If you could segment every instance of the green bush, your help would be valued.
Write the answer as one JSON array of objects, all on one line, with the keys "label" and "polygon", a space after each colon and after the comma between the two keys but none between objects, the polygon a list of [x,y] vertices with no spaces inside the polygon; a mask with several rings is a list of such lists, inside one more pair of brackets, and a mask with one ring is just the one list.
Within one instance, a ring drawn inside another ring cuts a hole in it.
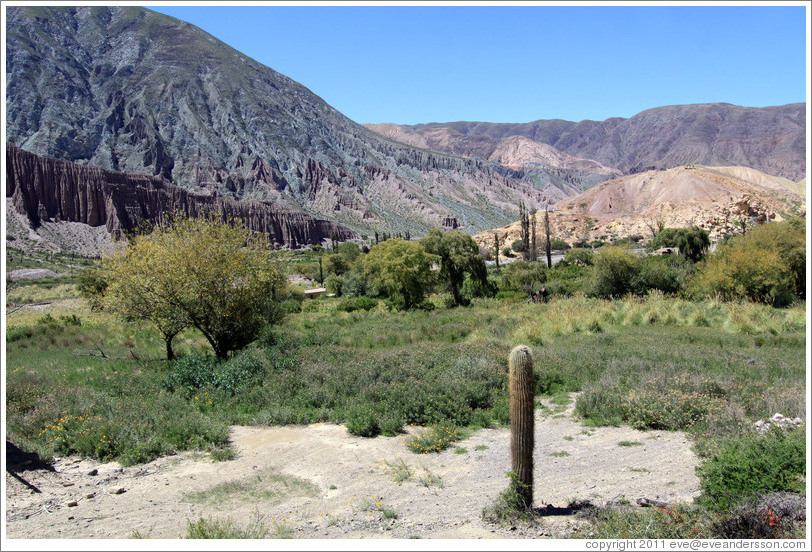
[{"label": "green bush", "polygon": [[546,269],[546,265],[540,262],[516,261],[507,265],[503,268],[500,289],[503,290],[524,291],[526,293],[530,291],[538,291],[547,280]]},{"label": "green bush", "polygon": [[163,384],[164,388],[171,392],[182,390],[188,398],[202,388],[210,386],[224,391],[233,395],[250,385],[264,369],[262,359],[256,351],[246,350],[225,361],[206,355],[191,355],[174,361],[170,372],[165,378]]},{"label": "green bush", "polygon": [[678,258],[670,256],[651,256],[640,258],[638,264],[638,271],[632,284],[633,292],[641,296],[652,290],[658,290],[667,294],[675,294],[680,292],[684,286],[686,272]]},{"label": "green bush", "polygon": [[580,267],[591,266],[593,263],[594,253],[589,249],[582,247],[576,247],[566,251],[564,255],[564,259],[560,262],[565,266],[582,266]]},{"label": "green bush", "polygon": [[805,428],[790,430],[772,430],[763,435],[751,433],[724,441],[716,453],[697,468],[702,493],[698,502],[718,511],[726,511],[756,494],[785,491],[805,493],[803,482],[806,464]]},{"label": "green bush", "polygon": [[622,248],[608,246],[602,248],[594,254],[592,274],[593,280],[589,295],[607,299],[618,298],[634,291],[633,283],[639,269],[639,258]]},{"label": "green bush", "polygon": [[747,299],[780,307],[788,305],[797,298],[805,298],[806,243],[803,223],[793,220],[785,222],[773,222],[754,228],[744,236],[737,236],[718,248],[716,252],[698,265],[696,274],[689,282],[687,290],[692,297],[720,297],[726,300]]},{"label": "green bush", "polygon": [[367,297],[356,297],[352,298],[346,298],[339,302],[335,310],[346,312],[351,312],[361,310],[367,311],[376,307],[378,303],[377,300]]},{"label": "green bush", "polygon": [[405,443],[408,449],[417,454],[424,454],[442,451],[446,449],[458,440],[456,429],[445,425],[438,425],[420,431],[406,439]]},{"label": "green bush", "polygon": [[378,422],[378,414],[371,406],[364,404],[351,405],[346,415],[346,426],[349,433],[353,435],[364,437],[374,437],[382,432]]}]

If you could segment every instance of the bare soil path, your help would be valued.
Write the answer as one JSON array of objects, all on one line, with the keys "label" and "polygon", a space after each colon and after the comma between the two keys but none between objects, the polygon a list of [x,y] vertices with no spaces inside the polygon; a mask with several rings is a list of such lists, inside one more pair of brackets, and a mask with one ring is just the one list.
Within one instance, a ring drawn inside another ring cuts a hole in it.
[{"label": "bare soil path", "polygon": [[[570,534],[579,521],[570,515],[548,516],[536,529],[501,527],[482,521],[482,509],[491,505],[507,486],[506,472],[510,469],[508,428],[481,430],[442,453],[415,455],[404,446],[404,436],[369,439],[351,436],[342,425],[317,424],[295,427],[232,427],[231,440],[237,454],[234,460],[215,462],[201,453],[183,453],[126,469],[115,463],[101,464],[75,458],[58,458],[51,470],[16,466],[17,476],[6,471],[6,526],[8,539],[61,538],[183,538],[188,524],[201,518],[230,519],[241,528],[260,518],[275,536],[311,539],[367,538],[560,538]],[[587,428],[572,417],[572,403],[567,407],[537,410],[535,443],[535,505],[565,508],[572,500],[588,500],[595,504],[626,500],[633,503],[641,497],[669,502],[690,502],[700,491],[694,468],[699,463],[683,433],[640,431],[627,427]],[[397,483],[393,468],[402,462],[412,470],[412,477]]]}]

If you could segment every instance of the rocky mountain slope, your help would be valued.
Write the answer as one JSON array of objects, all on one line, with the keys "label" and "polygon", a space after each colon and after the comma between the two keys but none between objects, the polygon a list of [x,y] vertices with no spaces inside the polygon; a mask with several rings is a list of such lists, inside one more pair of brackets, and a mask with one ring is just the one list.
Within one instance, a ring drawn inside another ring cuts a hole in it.
[{"label": "rocky mountain slope", "polygon": [[665,169],[691,163],[713,166],[745,166],[795,181],[806,177],[806,103],[760,108],[742,107],[724,103],[663,106],[647,110],[628,119],[616,118],[599,121],[540,120],[521,124],[473,122],[433,123],[407,126],[399,125],[366,125],[372,129],[397,141],[459,155],[491,159],[497,154],[499,161],[507,165],[530,162],[544,163],[544,157],[511,156],[496,152],[505,149],[505,141],[518,137],[524,137],[575,157],[589,159],[627,174],[653,169]]},{"label": "rocky mountain slope", "polygon": [[[713,241],[727,233],[740,232],[740,225],[769,220],[781,220],[789,216],[806,216],[805,195],[795,192],[796,183],[780,177],[774,177],[747,167],[713,167],[694,165],[686,165],[665,170],[656,170],[630,175],[604,182],[578,195],[558,203],[550,214],[551,236],[572,243],[581,240],[611,241],[634,235],[650,238],[652,234],[650,226],[683,227],[695,225],[708,230]],[[481,233],[473,237],[483,246],[492,247],[494,231],[500,237],[500,243],[509,244],[520,237],[519,222]],[[543,236],[543,212],[537,215],[537,236]]]},{"label": "rocky mountain slope", "polygon": [[471,231],[507,223],[517,216],[519,201],[533,206],[559,200],[580,190],[576,174],[539,168],[511,169],[498,164],[417,149],[387,139],[347,119],[306,88],[233,49],[192,25],[139,7],[14,7],[7,9],[7,140],[24,150],[40,155],[110,170],[157,176],[197,195],[215,195],[232,199],[271,201],[366,232],[376,229],[419,232],[431,227],[463,227]]},{"label": "rocky mountain slope", "polygon": [[[315,219],[299,211],[262,201],[238,201],[215,195],[196,195],[171,184],[160,177],[116,172],[38,156],[7,143],[6,152],[6,196],[9,204],[17,214],[26,216],[32,230],[37,231],[43,224],[71,222],[84,224],[92,228],[104,227],[110,235],[120,235],[124,232],[135,230],[146,221],[159,219],[163,214],[178,211],[194,216],[207,211],[241,219],[250,229],[267,233],[275,243],[296,247],[306,244],[318,244],[333,236],[345,240],[358,237],[353,231],[331,222]],[[72,251],[76,248],[64,243],[61,248]]]}]

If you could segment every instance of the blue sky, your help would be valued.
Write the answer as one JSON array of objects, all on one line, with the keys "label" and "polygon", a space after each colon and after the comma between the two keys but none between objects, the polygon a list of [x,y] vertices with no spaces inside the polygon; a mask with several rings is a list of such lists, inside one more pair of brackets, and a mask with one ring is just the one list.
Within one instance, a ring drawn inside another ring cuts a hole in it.
[{"label": "blue sky", "polygon": [[807,101],[806,8],[799,4],[787,6],[702,5],[568,6],[537,5],[533,6],[306,6],[253,5],[245,6],[153,6],[149,8],[192,23],[254,59],[298,81],[356,122],[407,124],[456,121],[527,122],[538,119],[601,120],[611,117],[629,117],[646,109],[667,105],[715,102],[757,107]]}]

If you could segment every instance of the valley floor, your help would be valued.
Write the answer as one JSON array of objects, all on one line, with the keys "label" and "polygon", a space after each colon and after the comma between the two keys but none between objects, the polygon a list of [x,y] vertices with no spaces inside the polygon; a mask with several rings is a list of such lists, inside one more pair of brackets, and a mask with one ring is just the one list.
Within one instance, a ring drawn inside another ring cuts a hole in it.
[{"label": "valley floor", "polygon": [[[646,498],[669,502],[691,502],[699,493],[699,482],[693,470],[699,461],[681,432],[640,431],[627,427],[588,428],[572,417],[574,400],[568,407],[537,409],[535,444],[535,506],[554,506],[538,528],[502,527],[484,522],[481,514],[507,486],[506,472],[510,469],[510,432],[505,428],[480,430],[442,453],[419,455],[409,452],[401,437],[362,438],[349,435],[344,426],[331,424],[281,427],[231,427],[231,443],[237,454],[233,460],[215,462],[202,453],[184,453],[129,468],[74,458],[58,458],[50,470],[10,463],[7,473],[6,519],[8,539],[117,539],[133,537],[175,539],[186,536],[189,523],[204,519],[230,520],[240,528],[258,520],[271,530],[271,538],[328,539],[412,538],[477,539],[589,537],[566,507],[572,500],[588,500],[597,505]],[[402,462],[411,469],[412,477],[398,483],[392,470]]]}]

